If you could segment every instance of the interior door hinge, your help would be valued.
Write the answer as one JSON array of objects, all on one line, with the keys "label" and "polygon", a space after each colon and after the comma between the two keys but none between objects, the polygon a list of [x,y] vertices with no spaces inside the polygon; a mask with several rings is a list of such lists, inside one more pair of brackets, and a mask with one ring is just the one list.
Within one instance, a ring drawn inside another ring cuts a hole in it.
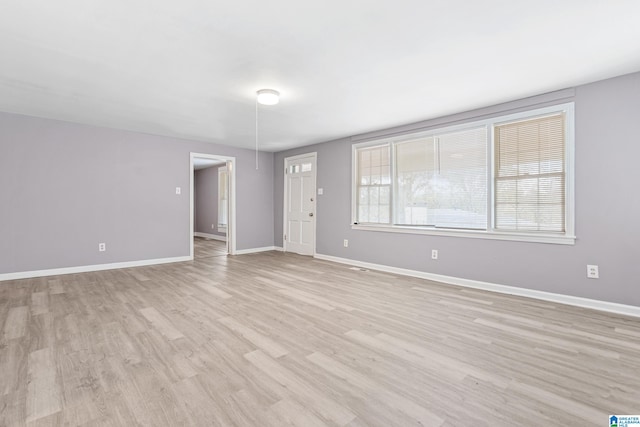
[{"label": "interior door hinge", "polygon": [[284,241],[286,241],[287,237],[285,233],[284,236]]}]

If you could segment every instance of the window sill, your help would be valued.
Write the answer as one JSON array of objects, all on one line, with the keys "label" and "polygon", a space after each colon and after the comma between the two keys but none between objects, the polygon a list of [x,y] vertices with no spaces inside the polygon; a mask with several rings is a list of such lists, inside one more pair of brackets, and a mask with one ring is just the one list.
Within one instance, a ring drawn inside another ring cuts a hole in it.
[{"label": "window sill", "polygon": [[491,231],[479,230],[465,230],[443,229],[420,228],[403,226],[351,224],[351,229],[356,230],[396,233],[430,235],[450,237],[475,238],[479,239],[500,240],[539,243],[569,245],[575,245],[576,237],[567,235],[553,235],[549,234],[543,235],[523,233],[512,233]]}]

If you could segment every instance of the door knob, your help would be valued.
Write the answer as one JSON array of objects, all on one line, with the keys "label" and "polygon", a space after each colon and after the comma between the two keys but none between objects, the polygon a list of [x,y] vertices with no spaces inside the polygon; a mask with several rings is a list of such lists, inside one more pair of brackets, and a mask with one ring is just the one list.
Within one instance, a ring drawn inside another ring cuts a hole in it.
[{"label": "door knob", "polygon": [[308,216],[313,217],[313,213],[312,212],[308,214],[310,215]]}]

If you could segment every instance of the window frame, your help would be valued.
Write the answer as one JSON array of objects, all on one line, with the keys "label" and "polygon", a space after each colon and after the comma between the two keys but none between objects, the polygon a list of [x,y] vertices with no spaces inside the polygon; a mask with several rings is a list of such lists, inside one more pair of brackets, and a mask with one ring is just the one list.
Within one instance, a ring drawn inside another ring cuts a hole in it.
[{"label": "window frame", "polygon": [[[571,245],[575,245],[575,105],[573,101],[554,105],[495,116],[485,119],[473,120],[450,126],[434,126],[424,130],[414,130],[391,136],[373,139],[352,145],[351,229],[358,230],[473,238]],[[415,138],[424,138],[440,134],[476,128],[486,126],[487,136],[487,229],[481,230],[438,228],[427,226],[396,225],[395,196],[397,186],[396,171],[395,144]],[[495,126],[507,123],[533,119],[558,113],[565,113],[565,233],[541,232],[519,232],[496,229],[495,186]],[[389,145],[391,176],[391,224],[357,223],[357,201],[358,149],[382,145]]]}]

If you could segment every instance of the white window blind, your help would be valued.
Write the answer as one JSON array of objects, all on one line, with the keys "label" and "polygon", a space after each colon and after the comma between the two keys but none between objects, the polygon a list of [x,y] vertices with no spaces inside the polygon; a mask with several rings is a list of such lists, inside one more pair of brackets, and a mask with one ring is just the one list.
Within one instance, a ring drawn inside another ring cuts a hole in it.
[{"label": "white window blind", "polygon": [[415,140],[397,143],[395,147],[396,183],[396,215],[394,223],[398,225],[422,225],[445,228],[486,229],[487,225],[487,132],[485,126],[476,128],[432,136]]},{"label": "white window blind", "polygon": [[498,230],[525,231],[565,232],[565,120],[564,113],[544,117],[497,125],[495,127],[495,227]]},{"label": "white window blind", "polygon": [[356,221],[360,223],[374,223],[389,224],[391,217],[390,209],[391,203],[391,198],[390,189],[391,183],[390,164],[389,145],[369,147],[358,150],[357,161],[357,178],[356,182],[357,200],[357,214]]}]

